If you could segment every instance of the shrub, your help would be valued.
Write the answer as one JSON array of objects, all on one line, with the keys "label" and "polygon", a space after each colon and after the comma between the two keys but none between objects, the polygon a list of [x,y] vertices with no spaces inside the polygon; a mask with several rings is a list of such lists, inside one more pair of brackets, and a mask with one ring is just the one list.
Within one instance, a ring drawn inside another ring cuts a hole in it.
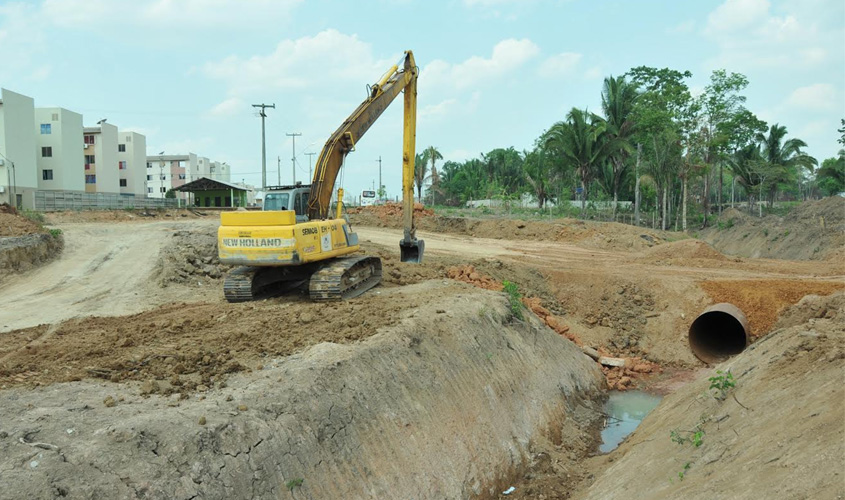
[{"label": "shrub", "polygon": [[49,233],[50,233],[52,237],[57,238],[62,234],[62,230],[57,228],[53,229],[49,229]]},{"label": "shrub", "polygon": [[503,281],[503,290],[508,296],[511,312],[514,316],[520,320],[524,320],[524,316],[522,312],[523,305],[521,301],[521,295],[518,290],[518,286],[514,283],[509,281]]}]

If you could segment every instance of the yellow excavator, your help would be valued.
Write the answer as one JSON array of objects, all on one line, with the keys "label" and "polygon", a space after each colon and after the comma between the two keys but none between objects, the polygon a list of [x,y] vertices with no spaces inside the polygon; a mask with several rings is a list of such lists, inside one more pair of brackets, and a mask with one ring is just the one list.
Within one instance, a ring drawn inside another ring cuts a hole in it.
[{"label": "yellow excavator", "polygon": [[425,241],[417,240],[413,214],[413,191],[418,67],[411,51],[406,51],[401,59],[386,72],[378,82],[368,89],[368,97],[328,139],[318,158],[311,185],[280,186],[269,188],[264,200],[264,210],[223,212],[218,233],[218,252],[221,263],[242,266],[232,270],[225,278],[224,295],[229,302],[251,301],[272,291],[277,293],[307,284],[312,300],[339,300],[355,297],[381,282],[382,268],[379,257],[349,255],[359,250],[358,238],[342,215],[343,190],[338,188],[336,209],[331,211],[331,201],[335,183],[347,155],[354,150],[355,145],[395,98],[404,90],[403,189],[403,238],[400,242],[400,261],[421,263]]}]

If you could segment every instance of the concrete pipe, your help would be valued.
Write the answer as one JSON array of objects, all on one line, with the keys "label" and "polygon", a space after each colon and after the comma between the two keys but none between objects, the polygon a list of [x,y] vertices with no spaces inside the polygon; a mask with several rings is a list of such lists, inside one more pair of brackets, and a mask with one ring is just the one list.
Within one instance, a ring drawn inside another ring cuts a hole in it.
[{"label": "concrete pipe", "polygon": [[749,343],[748,324],[747,318],[740,309],[730,303],[719,303],[708,308],[695,319],[689,329],[689,344],[694,354],[705,363],[714,364],[743,351]]}]

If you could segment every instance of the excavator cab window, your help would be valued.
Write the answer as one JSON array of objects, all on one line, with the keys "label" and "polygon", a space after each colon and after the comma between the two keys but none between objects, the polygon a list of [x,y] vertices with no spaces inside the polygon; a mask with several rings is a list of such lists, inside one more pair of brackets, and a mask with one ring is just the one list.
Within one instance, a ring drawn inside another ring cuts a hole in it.
[{"label": "excavator cab window", "polygon": [[264,211],[279,210],[288,210],[290,205],[289,201],[290,197],[289,193],[268,193],[265,198],[264,203]]}]

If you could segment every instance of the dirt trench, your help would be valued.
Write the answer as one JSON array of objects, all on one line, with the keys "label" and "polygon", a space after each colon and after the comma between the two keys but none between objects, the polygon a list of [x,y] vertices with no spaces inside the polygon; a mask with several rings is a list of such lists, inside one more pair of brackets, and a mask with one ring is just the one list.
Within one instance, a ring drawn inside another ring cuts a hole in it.
[{"label": "dirt trench", "polygon": [[[841,460],[845,453],[845,428],[841,422],[845,409],[845,390],[841,383],[845,360],[845,294],[839,292],[826,297],[809,295],[787,311],[775,326],[774,331],[739,355],[701,374],[692,382],[665,398],[620,447],[611,454],[590,459],[586,467],[592,471],[572,497],[579,500],[596,499],[606,500],[639,498],[662,499],[705,499],[720,498],[743,499],[776,498],[789,499],[842,498],[845,494]],[[722,394],[720,390],[710,388],[717,369],[732,375],[735,385]],[[700,430],[699,445],[688,439]]]},{"label": "dirt trench", "polygon": [[269,358],[259,371],[230,377],[227,385],[181,401],[179,397],[141,396],[139,384],[105,384],[87,381],[53,385],[33,390],[11,389],[0,392],[0,469],[3,475],[2,499],[65,496],[69,498],[401,498],[412,492],[422,498],[489,498],[528,467],[531,442],[543,438],[557,443],[590,442],[598,414],[595,405],[603,383],[598,367],[572,344],[531,317],[527,322],[515,321],[503,296],[461,284],[430,281],[404,288],[402,293],[437,297],[402,315],[398,324],[379,329],[377,334],[353,345],[321,343],[293,356]]}]

